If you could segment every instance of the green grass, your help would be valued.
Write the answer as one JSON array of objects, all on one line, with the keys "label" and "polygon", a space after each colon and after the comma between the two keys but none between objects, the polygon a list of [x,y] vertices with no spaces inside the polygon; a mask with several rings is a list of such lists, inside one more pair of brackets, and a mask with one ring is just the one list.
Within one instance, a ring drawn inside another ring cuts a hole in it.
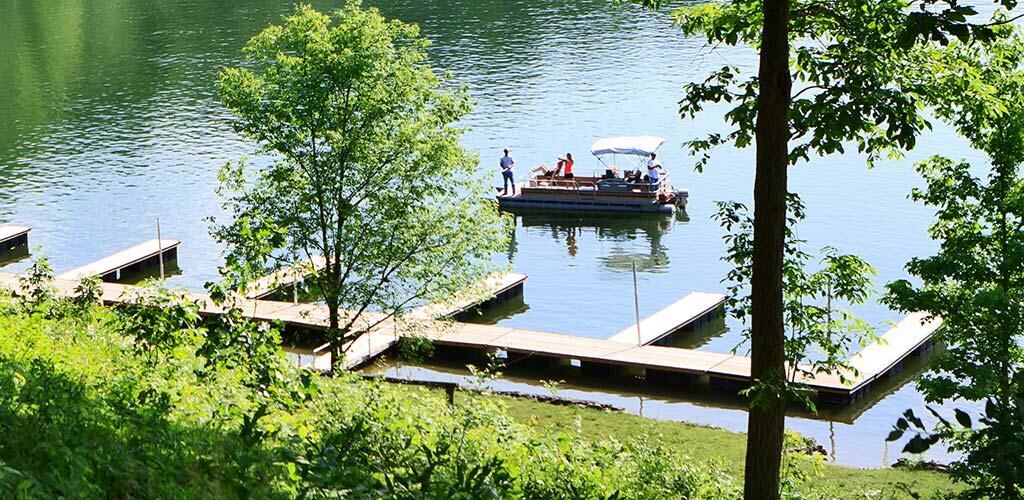
[{"label": "green grass", "polygon": [[[626,413],[575,406],[562,406],[521,398],[494,395],[490,396],[461,394],[457,397],[494,398],[504,401],[510,415],[517,421],[539,427],[566,428],[580,424],[583,435],[595,439],[609,438],[624,441],[636,437],[656,439],[662,444],[686,456],[716,461],[737,480],[742,479],[745,450],[745,434],[701,425],[651,419]],[[931,471],[886,468],[882,469],[861,469],[834,464],[824,464],[820,476],[811,480],[819,482],[825,491],[836,494],[840,498],[913,498],[911,492],[921,498],[945,498],[962,489],[951,481],[947,474]]]}]

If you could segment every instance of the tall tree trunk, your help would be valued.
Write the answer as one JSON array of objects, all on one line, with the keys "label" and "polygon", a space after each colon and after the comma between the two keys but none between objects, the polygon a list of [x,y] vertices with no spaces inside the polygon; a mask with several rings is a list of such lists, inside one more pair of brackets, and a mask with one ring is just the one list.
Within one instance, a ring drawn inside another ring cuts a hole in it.
[{"label": "tall tree trunk", "polygon": [[329,322],[327,335],[331,342],[332,360],[332,371],[338,368],[345,354],[344,349],[344,340],[343,336],[339,335],[340,323],[339,312],[340,306],[338,300],[332,296],[326,297],[326,305],[328,310]]},{"label": "tall tree trunk", "polygon": [[[791,83],[789,68],[788,16],[789,0],[764,0],[763,7],[764,16],[759,67],[759,96],[756,129],[756,173],[754,191],[754,242],[751,289],[752,298],[751,371],[754,379],[774,384],[785,383],[785,375],[782,272],[785,234],[789,129],[788,123]],[[748,416],[748,436],[745,469],[744,495],[746,499],[778,499],[780,494],[780,471],[785,419],[785,400],[773,397],[761,397],[751,406]]]}]

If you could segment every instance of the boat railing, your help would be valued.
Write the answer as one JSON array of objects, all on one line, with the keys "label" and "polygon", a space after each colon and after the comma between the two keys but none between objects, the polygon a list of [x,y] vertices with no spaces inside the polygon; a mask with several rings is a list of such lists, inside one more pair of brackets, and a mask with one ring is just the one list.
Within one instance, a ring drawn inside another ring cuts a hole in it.
[{"label": "boat railing", "polygon": [[596,184],[594,181],[584,180],[567,179],[531,178],[528,187],[561,187],[573,189],[586,188],[596,188]]},{"label": "boat railing", "polygon": [[[538,176],[529,179],[526,187],[535,188],[551,187],[577,191],[578,196],[581,189],[589,193],[594,197],[599,189],[597,181],[601,178],[596,177],[580,179],[550,178],[542,176]],[[639,182],[632,185],[641,192],[667,196],[672,194],[672,187],[668,179],[668,175],[666,172],[659,180],[657,184],[653,185],[646,182]]]}]

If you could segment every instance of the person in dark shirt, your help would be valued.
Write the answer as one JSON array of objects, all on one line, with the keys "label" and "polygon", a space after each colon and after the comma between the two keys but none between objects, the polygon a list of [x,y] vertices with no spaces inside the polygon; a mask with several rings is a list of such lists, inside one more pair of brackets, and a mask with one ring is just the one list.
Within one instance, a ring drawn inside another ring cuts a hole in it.
[{"label": "person in dark shirt", "polygon": [[500,160],[500,166],[504,184],[502,196],[507,196],[509,185],[511,185],[512,191],[512,195],[515,195],[515,186],[512,169],[515,163],[508,149],[503,149],[504,155]]}]

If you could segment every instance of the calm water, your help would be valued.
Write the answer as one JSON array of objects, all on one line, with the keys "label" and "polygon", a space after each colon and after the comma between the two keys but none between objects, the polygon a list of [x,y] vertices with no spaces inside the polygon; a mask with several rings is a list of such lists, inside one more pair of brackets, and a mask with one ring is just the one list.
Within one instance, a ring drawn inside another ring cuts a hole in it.
[{"label": "calm water", "polygon": [[[510,147],[521,168],[552,161],[558,153],[574,152],[581,173],[595,165],[585,154],[596,137],[623,134],[653,134],[669,138],[662,156],[677,186],[690,188],[689,218],[519,217],[513,245],[505,257],[528,276],[525,305],[497,319],[501,324],[604,338],[632,322],[631,262],[638,264],[641,314],[650,314],[693,290],[722,291],[721,230],[709,219],[716,200],[750,200],[753,151],[720,150],[704,175],[694,175],[680,142],[723,125],[715,108],[695,122],[681,122],[675,111],[682,85],[726,64],[751,68],[757,61],[751,50],[707,50],[702,41],[680,37],[665,16],[612,6],[603,1],[376,1],[386,15],[417,23],[433,42],[432,61],[469,86],[479,105],[467,121],[466,144],[481,151],[482,169],[498,182],[496,162],[502,148]],[[195,288],[216,277],[219,251],[208,235],[205,217],[219,213],[215,174],[223,163],[254,150],[226,127],[226,114],[216,100],[214,81],[218,68],[239,63],[241,44],[287,8],[279,1],[8,0],[0,8],[0,221],[33,225],[32,244],[41,246],[57,270],[69,269],[155,235],[154,219],[160,217],[164,236],[183,240],[177,285]],[[879,270],[878,283],[902,277],[905,260],[934,250],[925,232],[931,213],[905,198],[918,180],[911,163],[933,153],[980,158],[947,130],[941,128],[923,139],[912,157],[867,170],[862,158],[852,155],[817,160],[792,170],[792,186],[806,201],[810,215],[799,231],[815,248],[830,245],[863,256]],[[914,388],[903,379],[888,395],[836,418],[840,424],[794,416],[791,427],[832,445],[838,462],[873,467],[895,458],[882,441],[898,412],[923,405]],[[742,431],[746,416],[728,403],[631,394],[628,390],[567,388],[563,394],[609,401],[645,415],[707,423]],[[727,352],[739,342],[738,324],[699,338],[696,344],[713,351]],[[875,304],[859,311],[866,319],[881,325],[898,316]],[[455,377],[451,370],[435,367],[418,371],[420,376]],[[542,391],[534,381],[509,379],[508,387]],[[322,9],[338,3],[314,2]]]}]

